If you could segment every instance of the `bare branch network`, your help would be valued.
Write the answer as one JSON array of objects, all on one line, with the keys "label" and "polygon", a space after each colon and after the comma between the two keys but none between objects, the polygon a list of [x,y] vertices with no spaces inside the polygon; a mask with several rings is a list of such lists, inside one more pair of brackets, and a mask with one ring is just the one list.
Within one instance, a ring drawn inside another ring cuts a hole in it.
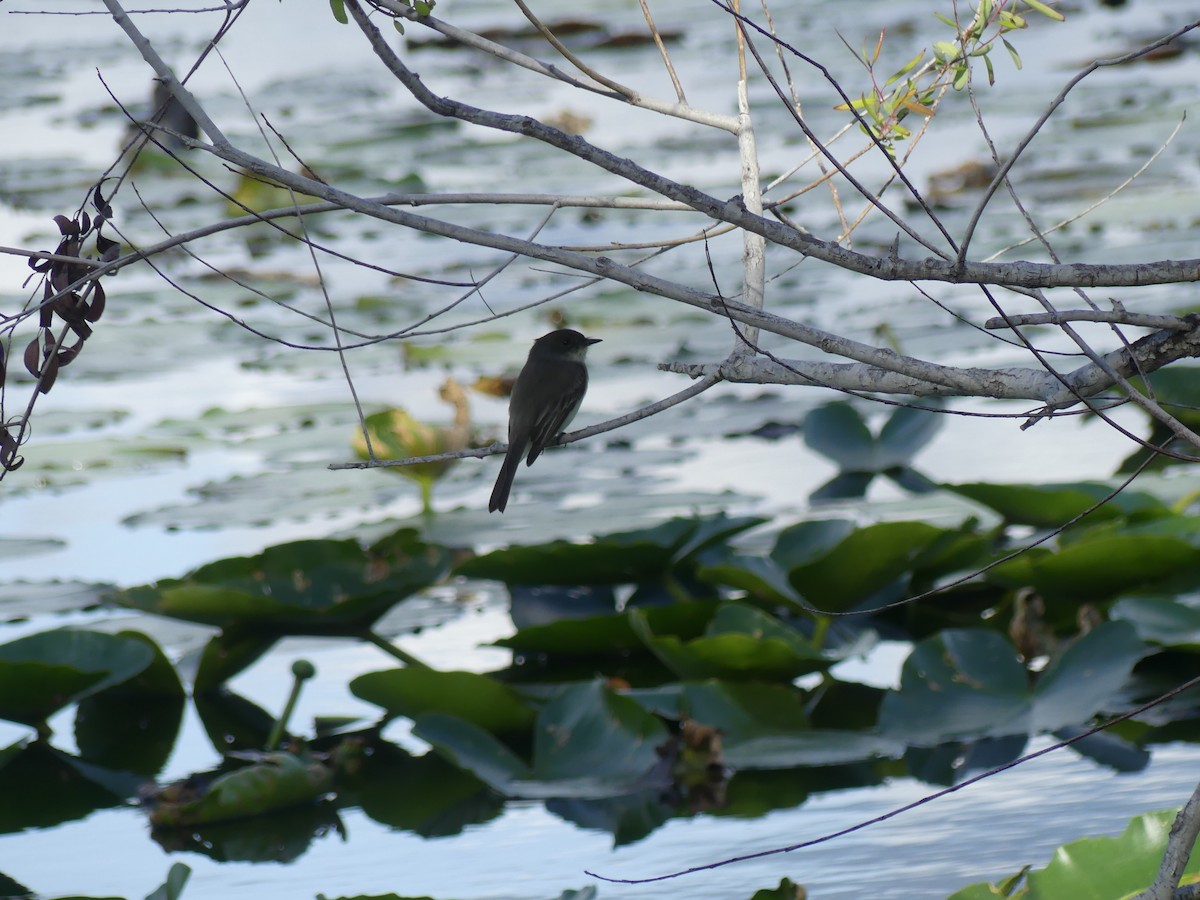
[{"label": "bare branch network", "polygon": [[[60,268],[39,302],[7,324],[9,351],[18,320],[62,306],[65,298],[87,296],[105,275],[224,230],[265,222],[321,252],[331,252],[309,236],[304,222],[318,214],[343,209],[403,228],[497,251],[503,256],[492,275],[461,285],[470,294],[516,259],[543,262],[585,278],[573,291],[608,282],[679,303],[729,321],[733,338],[728,357],[704,362],[661,361],[660,369],[702,381],[653,405],[567,437],[572,440],[613,429],[690,399],[719,381],[821,387],[862,395],[953,396],[1029,401],[1036,405],[1020,414],[1032,421],[1084,404],[1099,412],[1116,398],[1135,403],[1180,438],[1200,448],[1200,438],[1159,405],[1140,379],[1165,365],[1200,354],[1200,322],[1192,316],[1126,311],[1120,302],[1091,300],[1088,290],[1192,282],[1200,279],[1200,259],[1166,259],[1114,264],[1062,261],[1048,237],[1059,225],[1038,225],[1011,178],[1030,145],[1082,80],[1107,67],[1137,59],[1200,26],[1193,20],[1127,54],[1090,63],[1069,79],[1013,147],[996,147],[976,106],[977,125],[994,152],[993,172],[961,232],[954,234],[934,205],[908,178],[903,167],[916,145],[936,123],[940,104],[964,91],[973,98],[979,51],[1016,26],[1004,3],[980,5],[989,16],[959,23],[958,51],[938,53],[903,73],[900,93],[851,95],[821,62],[779,33],[766,14],[756,19],[719,0],[710,0],[712,15],[725,17],[737,66],[736,116],[693,107],[647,7],[647,26],[677,94],[674,98],[655,97],[594,69],[565,46],[527,6],[520,7],[559,59],[549,62],[420,12],[402,0],[346,0],[344,8],[385,72],[431,113],[478,127],[531,139],[632,185],[637,196],[480,193],[361,195],[290,168],[279,158],[292,150],[279,133],[261,135],[282,150],[267,157],[233,141],[140,29],[120,0],[104,0],[109,13],[147,62],[165,94],[198,124],[200,138],[191,138],[162,121],[144,122],[142,142],[197,149],[264,181],[322,201],[247,215],[180,234],[111,259],[63,259],[5,247]],[[379,26],[394,20],[424,29],[563,87],[731,136],[729,163],[741,188],[735,196],[715,196],[582,137],[528,115],[505,114],[439,94],[397,53]],[[875,281],[975,285],[994,315],[971,327],[1005,332],[1030,360],[1026,366],[965,366],[916,357],[780,314],[763,261],[768,245]],[[522,235],[459,224],[446,215],[416,213],[417,208],[492,207],[500,205],[545,207],[547,219],[566,207],[633,209],[672,219],[699,213],[705,224],[672,241],[580,248],[539,242],[537,229]],[[734,229],[744,235],[741,282],[731,297],[716,288],[716,277],[685,281],[653,272],[647,261],[684,243],[703,241]],[[764,185],[756,150],[756,113],[748,98],[752,84],[766,84],[808,146],[807,154],[794,170]],[[1049,261],[976,259],[969,254],[979,223],[1002,190],[1024,217],[1029,237]],[[844,103],[845,120],[835,134],[820,136],[805,113],[792,68],[814,71]],[[337,329],[332,298],[326,316],[316,318],[334,337],[323,349],[341,352],[378,341],[427,335],[476,323],[435,323],[463,297],[400,330],[378,336]],[[792,221],[788,203],[819,188],[827,189],[843,232],[821,238]],[[851,238],[865,220],[885,218],[897,231],[891,248],[878,254],[854,249]],[[46,365],[31,364],[44,392],[48,369],[70,360],[59,352],[68,334],[43,330],[40,351]],[[1026,330],[1034,326],[1055,326],[1078,350],[1051,358]],[[245,5],[231,3],[209,49],[192,65],[193,72],[235,23]],[[1045,291],[1070,287],[1087,308],[1059,310]],[[874,159],[889,173],[875,185],[855,172],[862,161]],[[23,438],[26,414],[9,420],[8,461]],[[794,344],[803,353],[767,352],[758,338],[764,333]],[[1108,325],[1106,342],[1082,336],[1075,326],[1082,321]],[[121,190],[133,154],[128,152],[106,181]],[[856,132],[868,135],[854,150],[833,150]],[[861,60],[873,81],[880,48]],[[484,455],[504,449],[495,445],[443,456]],[[422,460],[369,460],[367,466],[411,464]],[[1007,310],[1005,296],[1025,304],[1019,312]],[[858,198],[862,211],[850,211],[848,198]],[[921,119],[915,133],[901,122]],[[1031,300],[1043,312],[1027,313]],[[1151,330],[1127,336],[1126,328]]]},{"label": "bare branch network", "polygon": [[[1114,66],[1139,60],[1200,26],[1191,20],[1125,54],[1089,62],[1066,80],[1017,140],[1002,144],[993,137],[979,99],[993,73],[988,51],[1025,24],[1014,1],[979,2],[972,14],[954,5],[956,34],[887,79],[877,72],[883,40],[859,59],[869,90],[848,89],[798,38],[779,33],[768,12],[749,15],[736,0],[696,4],[727,26],[731,78],[726,113],[695,107],[647,3],[642,4],[652,48],[668,75],[674,96],[658,97],[597,68],[566,45],[522,0],[517,5],[544,42],[546,60],[427,14],[432,4],[394,0],[341,0],[345,11],[378,63],[378,71],[434,116],[532,142],[621,186],[607,193],[425,192],[364,195],[313,175],[264,115],[257,141],[234,140],[187,83],[243,15],[246,0],[211,7],[221,21],[205,51],[179,77],[120,0],[103,0],[108,13],[147,63],[164,99],[72,217],[58,216],[62,241],[55,251],[0,247],[0,253],[26,256],[40,277],[26,309],[0,319],[0,364],[19,355],[37,382],[21,412],[7,411],[0,393],[0,469],[16,469],[36,401],[80,352],[104,308],[103,278],[129,266],[148,265],[170,282],[158,260],[193,245],[219,232],[264,225],[306,245],[323,291],[319,259],[332,256],[387,274],[415,277],[325,246],[309,232],[308,223],[327,213],[347,211],[404,229],[494,251],[490,272],[461,281],[432,279],[453,298],[387,334],[373,334],[339,327],[329,290],[323,315],[303,313],[330,335],[329,342],[288,346],[339,353],[353,394],[346,351],[362,346],[471,328],[598,285],[617,285],[700,311],[730,329],[729,354],[701,362],[661,359],[659,368],[693,380],[655,403],[564,437],[567,442],[611,431],[697,397],[722,382],[821,387],[863,396],[967,397],[1028,402],[1020,416],[1032,421],[1084,407],[1103,417],[1113,402],[1133,402],[1180,439],[1200,449],[1200,438],[1157,402],[1144,376],[1200,352],[1200,316],[1126,309],[1126,300],[1090,297],[1093,291],[1200,281],[1200,258],[1091,263],[1063,259],[1051,236],[1098,208],[1094,203],[1057,222],[1041,223],[1016,176],[1028,162],[1029,150],[1080,84]],[[607,135],[589,139],[541,118],[483,108],[429,86],[392,45],[393,22],[422,29],[555,88],[679,122],[726,141],[730,192],[718,195],[667,175],[667,161],[627,158],[605,147]],[[779,312],[792,308],[766,266],[768,248],[798,262],[814,261],[872,282],[960,285],[977,292],[987,315],[950,314],[1020,357],[1021,365],[964,365],[916,356]],[[151,142],[232,204],[239,202],[205,179],[177,148],[187,148],[293,194],[289,205],[213,223],[136,246],[127,252],[101,230],[117,231],[109,201],[134,192],[129,176],[138,149]],[[916,147],[936,130],[944,103],[965,97],[990,157],[983,184],[961,226],[953,226],[905,171]],[[638,211],[672,237],[571,246],[538,239],[551,217],[569,208]],[[569,287],[477,319],[452,318],[451,312],[517,260],[549,264],[574,279]],[[742,238],[739,284],[727,293],[712,268],[654,266],[660,256],[730,234]],[[758,161],[768,112],[780,117],[804,147],[795,165],[777,177],[765,178]],[[1192,799],[1160,879],[1146,897],[1169,897],[1200,823],[1200,801]],[[541,218],[521,232],[460,223],[453,212],[460,208],[526,207]],[[981,223],[1002,199],[1014,209],[1025,230],[1006,250],[979,250]],[[822,83],[842,114],[834,126],[807,111],[821,102],[807,98],[797,72]],[[505,451],[495,444],[426,457],[338,464],[332,468],[408,465]],[[830,205],[823,234],[795,221],[797,199]],[[896,235],[889,248],[870,251],[854,242],[871,222]],[[169,101],[199,126],[193,135],[163,115]],[[1160,148],[1100,201],[1130,187],[1161,152]],[[1009,249],[1036,247],[1039,259],[998,260]],[[1046,291],[1071,288],[1071,308],[1058,308]],[[209,307],[264,339],[279,340],[213,305]],[[1071,351],[1049,350],[1045,335],[1048,328]]]}]

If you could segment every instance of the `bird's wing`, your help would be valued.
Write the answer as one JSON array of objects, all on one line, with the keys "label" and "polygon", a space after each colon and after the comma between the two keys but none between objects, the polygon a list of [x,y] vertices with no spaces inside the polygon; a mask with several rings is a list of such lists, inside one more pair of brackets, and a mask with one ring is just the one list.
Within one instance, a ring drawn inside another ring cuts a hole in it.
[{"label": "bird's wing", "polygon": [[559,392],[554,401],[547,404],[531,429],[529,450],[526,464],[530,466],[541,453],[567,426],[578,410],[587,387],[587,378],[586,369],[580,364],[579,374],[566,389]]}]

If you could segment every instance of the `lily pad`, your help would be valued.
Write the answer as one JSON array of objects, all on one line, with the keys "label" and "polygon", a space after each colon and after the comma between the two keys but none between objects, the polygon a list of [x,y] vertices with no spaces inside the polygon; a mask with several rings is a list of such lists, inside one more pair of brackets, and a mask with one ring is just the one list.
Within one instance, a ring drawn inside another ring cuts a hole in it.
[{"label": "lily pad", "polygon": [[[812,410],[805,419],[804,439],[807,446],[834,462],[842,473],[876,473],[908,465],[919,451],[925,447],[944,423],[944,416],[928,410],[900,407],[890,416],[876,438],[858,411],[850,402],[838,401]],[[925,405],[935,405],[926,400]]]},{"label": "lily pad", "polygon": [[511,584],[540,585],[580,585],[640,584],[660,581],[678,564],[717,542],[761,523],[762,519],[750,517],[729,518],[722,515],[705,519],[674,519],[650,528],[601,536],[587,544],[560,541],[533,547],[512,547],[469,560],[458,567],[458,573],[469,577],[488,578]]},{"label": "lily pad", "polygon": [[[1099,482],[1078,482],[1055,484],[997,484],[985,483],[947,484],[942,487],[995,510],[1008,522],[1042,528],[1060,527],[1112,494],[1112,487]],[[1154,496],[1144,492],[1126,490],[1109,499],[1104,505],[1089,513],[1088,522],[1135,516],[1142,517],[1169,514],[1169,508]]]},{"label": "lily pad", "polygon": [[266,633],[352,633],[370,625],[401,600],[442,578],[448,566],[448,550],[421,542],[413,530],[400,531],[366,550],[355,540],[307,540],[272,546],[257,556],[226,559],[199,568],[182,579],[172,579],[125,591],[115,597],[119,603],[155,613],[219,627],[237,625]]},{"label": "lily pad", "polygon": [[[633,609],[617,614],[562,620],[521,628],[516,634],[493,643],[524,654],[610,655],[646,647],[630,621]],[[694,601],[638,610],[637,614],[643,617],[655,634],[671,634],[686,639],[701,636],[717,605],[716,601]]]},{"label": "lily pad", "polygon": [[1200,608],[1184,602],[1179,598],[1159,596],[1133,596],[1121,598],[1111,607],[1110,614],[1113,618],[1123,620],[1132,624],[1141,638],[1168,647],[1181,647],[1200,650]]},{"label": "lily pad", "polygon": [[833,656],[813,646],[798,632],[761,610],[740,603],[721,604],[702,637],[684,641],[675,635],[656,635],[644,613],[630,610],[630,624],[649,649],[669,668],[685,679],[723,678],[767,680],[790,680],[803,674],[825,668],[835,661]]},{"label": "lily pad", "polygon": [[323,763],[286,752],[273,752],[246,766],[218,776],[202,787],[198,796],[192,796],[190,787],[151,803],[149,818],[155,826],[180,827],[247,817],[314,802],[330,789],[334,770]]},{"label": "lily pad", "polygon": [[[1001,896],[1022,900],[1055,900],[1065,897],[1081,900],[1106,900],[1131,896],[1147,888],[1156,876],[1176,811],[1166,810],[1143,814],[1133,818],[1119,837],[1085,838],[1065,844],[1056,851],[1050,865],[1024,875],[1026,884],[1020,885],[1022,873],[993,885],[980,883],[969,886],[953,894],[948,900],[985,900]],[[1193,847],[1180,884],[1188,885],[1200,881],[1200,839]]]},{"label": "lily pad", "polygon": [[813,606],[821,610],[845,611],[866,600],[887,586],[908,579],[918,554],[945,532],[937,527],[918,521],[880,523],[853,531],[820,557],[810,562],[792,566],[788,573],[791,584]]},{"label": "lily pad", "polygon": [[145,670],[154,660],[155,654],[147,644],[135,639],[76,629],[61,629],[28,636],[0,646],[0,718],[40,727],[57,711],[90,695],[134,677]]},{"label": "lily pad", "polygon": [[880,709],[879,733],[918,746],[932,746],[949,740],[1027,734],[1082,724],[1112,701],[1145,651],[1128,622],[1106,622],[1079,638],[1042,673],[1034,688],[1010,641],[996,632],[980,629],[948,629],[916,645],[902,668],[900,689],[886,694]]},{"label": "lily pad", "polygon": [[1053,553],[1039,554],[1023,554],[992,569],[988,576],[1009,585],[1034,587],[1048,602],[1058,600],[1068,605],[1078,601],[1101,601],[1125,591],[1146,586],[1195,571],[1200,563],[1200,550],[1184,538],[1158,535],[1107,533],[1072,543]]},{"label": "lily pad", "polygon": [[622,796],[644,788],[644,780],[660,760],[656,751],[669,737],[663,723],[633,700],[610,691],[599,681],[564,686],[540,711],[535,729],[532,765],[527,764],[487,732],[459,718],[438,713],[419,717],[413,732],[455,763],[507,796],[544,799],[554,797],[597,798]]},{"label": "lily pad", "polygon": [[536,713],[509,687],[485,675],[462,671],[448,672],[405,668],[362,674],[350,682],[350,690],[355,696],[384,708],[390,716],[404,716],[415,720],[425,713],[438,712],[455,716],[494,734],[525,734],[533,724]]},{"label": "lily pad", "polygon": [[773,558],[743,555],[730,552],[717,562],[707,563],[696,573],[701,580],[742,590],[759,599],[797,609],[809,609],[790,583],[786,573]]}]

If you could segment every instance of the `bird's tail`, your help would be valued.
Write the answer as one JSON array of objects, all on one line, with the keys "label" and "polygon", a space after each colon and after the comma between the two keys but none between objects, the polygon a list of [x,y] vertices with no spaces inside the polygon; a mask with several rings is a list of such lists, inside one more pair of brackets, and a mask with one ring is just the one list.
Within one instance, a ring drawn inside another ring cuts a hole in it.
[{"label": "bird's tail", "polygon": [[506,507],[514,478],[522,455],[521,448],[510,445],[493,489],[489,503],[489,512],[499,511],[503,513]]}]

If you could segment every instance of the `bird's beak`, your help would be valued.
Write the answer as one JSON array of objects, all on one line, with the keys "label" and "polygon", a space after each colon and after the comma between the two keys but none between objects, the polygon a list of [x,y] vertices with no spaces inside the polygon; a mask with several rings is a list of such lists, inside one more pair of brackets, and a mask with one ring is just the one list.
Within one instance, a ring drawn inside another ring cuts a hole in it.
[{"label": "bird's beak", "polygon": [[602,339],[594,338],[587,338],[586,341],[588,345],[590,345],[601,342]]}]

